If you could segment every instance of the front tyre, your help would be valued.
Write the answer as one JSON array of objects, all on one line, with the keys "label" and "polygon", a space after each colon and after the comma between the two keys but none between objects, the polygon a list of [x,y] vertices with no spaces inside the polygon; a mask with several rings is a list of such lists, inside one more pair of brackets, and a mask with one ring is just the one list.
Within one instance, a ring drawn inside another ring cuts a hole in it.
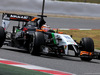
[{"label": "front tyre", "polygon": [[41,32],[35,32],[33,35],[33,37],[29,45],[29,51],[31,55],[35,55],[39,56],[40,54],[40,46],[43,45],[45,40],[44,39],[44,34]]},{"label": "front tyre", "polygon": [[86,38],[82,38],[80,42],[80,44],[82,47],[81,46],[80,56],[81,60],[86,61],[91,61],[92,60],[92,56],[94,51],[94,43],[92,39],[87,37]]}]

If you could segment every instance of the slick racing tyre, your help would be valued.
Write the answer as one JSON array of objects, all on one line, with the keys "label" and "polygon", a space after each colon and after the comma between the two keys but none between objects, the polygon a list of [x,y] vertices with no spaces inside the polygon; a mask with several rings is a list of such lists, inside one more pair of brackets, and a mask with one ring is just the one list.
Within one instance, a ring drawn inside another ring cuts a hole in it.
[{"label": "slick racing tyre", "polygon": [[33,36],[33,40],[30,42],[29,47],[29,51],[31,55],[35,55],[39,56],[40,54],[40,46],[43,45],[45,40],[44,39],[44,34],[41,32],[35,32]]},{"label": "slick racing tyre", "polygon": [[6,38],[5,34],[6,35],[3,27],[0,26],[0,49],[2,47],[5,40],[5,36]]},{"label": "slick racing tyre", "polygon": [[[82,45],[81,52],[84,52],[83,54],[81,53],[80,52],[80,56],[81,60],[86,61],[91,61],[92,59],[92,54],[94,51],[94,43],[92,39],[90,38],[89,38],[85,37],[87,38],[82,38],[80,42],[81,47]],[[86,53],[86,54],[85,55],[85,53]]]}]

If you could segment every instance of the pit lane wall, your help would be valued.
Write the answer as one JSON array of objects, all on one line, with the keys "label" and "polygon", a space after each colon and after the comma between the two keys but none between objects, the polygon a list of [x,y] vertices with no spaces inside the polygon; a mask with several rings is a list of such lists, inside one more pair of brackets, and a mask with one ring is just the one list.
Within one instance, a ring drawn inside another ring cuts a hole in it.
[{"label": "pit lane wall", "polygon": [[[100,12],[99,7],[100,9],[100,4],[87,3],[75,2],[64,2],[54,1],[46,0],[45,11],[45,13],[50,14],[48,13],[53,14],[61,14],[65,15],[78,16],[85,16],[96,17],[100,17]],[[0,11],[20,11],[34,13],[39,13],[41,12],[42,4],[42,0],[19,0],[21,1],[17,0],[0,0]]]}]

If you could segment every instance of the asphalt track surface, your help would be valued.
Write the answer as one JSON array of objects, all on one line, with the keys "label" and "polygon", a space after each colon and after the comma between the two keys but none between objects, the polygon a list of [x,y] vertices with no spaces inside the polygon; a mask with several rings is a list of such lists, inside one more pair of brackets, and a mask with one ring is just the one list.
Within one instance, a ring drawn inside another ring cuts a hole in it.
[{"label": "asphalt track surface", "polygon": [[53,18],[55,17],[52,18],[49,17],[45,18],[46,21],[48,25],[49,25],[54,28],[68,28],[71,29],[69,28],[82,29],[100,29],[100,20],[86,19],[80,19],[66,18]]},{"label": "asphalt track surface", "polygon": [[[100,4],[90,3],[73,2],[68,2],[54,1],[46,0],[45,7],[45,13],[56,14],[61,14],[75,16],[85,16],[96,17],[100,17],[100,10],[97,10],[100,8]],[[42,2],[44,0],[19,0],[21,1],[15,0],[0,0],[0,11],[17,11],[15,12],[19,11],[28,12],[35,13],[39,13],[41,12]]]},{"label": "asphalt track surface", "polygon": [[[44,56],[46,55],[38,56],[33,56],[28,53],[27,52],[27,51],[20,49],[13,48],[11,47],[3,46],[0,50],[0,58],[2,58],[16,61],[21,62],[22,62],[26,63],[40,66],[49,68],[59,70],[61,71],[73,73],[77,75],[100,75],[100,60],[93,59],[91,62],[87,62],[81,61],[82,60],[78,57],[71,57],[67,56],[60,58],[53,56]],[[63,27],[64,29],[64,27],[68,28],[69,25],[69,28],[90,28],[90,27],[94,29],[97,29],[95,28],[99,29],[100,27],[100,21],[98,20],[89,20],[79,19],[63,18],[46,18],[47,23],[53,27],[53,26],[58,28]],[[0,22],[1,24],[1,20],[0,18]],[[86,27],[84,26],[82,25],[86,25]],[[14,25],[14,24],[15,23],[11,24]],[[85,24],[82,24],[83,23]],[[75,26],[76,25],[78,26]],[[11,28],[10,29],[11,31]]]},{"label": "asphalt track surface", "polygon": [[91,62],[85,62],[80,60],[80,58],[76,57],[71,57],[67,56],[60,58],[52,56],[44,56],[46,55],[38,56],[33,56],[28,53],[27,52],[27,51],[19,49],[9,47],[5,46],[3,46],[0,50],[0,58],[2,58],[12,60],[26,63],[34,65],[36,65],[49,68],[59,70],[61,71],[73,73],[77,75],[100,75],[100,60],[93,59]]}]

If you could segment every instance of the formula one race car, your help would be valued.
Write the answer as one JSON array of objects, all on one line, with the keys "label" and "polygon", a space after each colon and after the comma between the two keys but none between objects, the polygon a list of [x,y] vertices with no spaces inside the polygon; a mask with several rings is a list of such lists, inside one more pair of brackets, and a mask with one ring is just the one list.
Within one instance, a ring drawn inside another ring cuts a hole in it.
[{"label": "formula one race car", "polygon": [[[22,48],[28,51],[29,51],[29,53],[33,55],[50,54],[54,54],[59,56],[63,56],[68,55],[68,51],[71,50],[73,50],[75,52],[75,56],[78,56],[82,59],[80,60],[88,61],[92,60],[94,58],[98,58],[100,57],[100,53],[95,53],[94,50],[94,43],[92,39],[87,37],[86,38],[82,38],[80,42],[81,43],[77,43],[75,40],[74,41],[70,35],[62,34],[59,33],[54,31],[55,30],[49,29],[47,28],[49,27],[46,27],[42,29],[42,26],[44,26],[45,22],[43,18],[42,19],[40,18],[35,17],[31,16],[20,15],[14,14],[10,14],[4,13],[2,19],[3,19],[2,22],[2,28],[0,25],[0,46],[1,48],[3,44],[13,47]],[[17,26],[13,26],[12,32],[9,32],[6,30],[8,25],[10,21],[18,21],[18,25]],[[22,21],[22,25],[21,23]]]}]

